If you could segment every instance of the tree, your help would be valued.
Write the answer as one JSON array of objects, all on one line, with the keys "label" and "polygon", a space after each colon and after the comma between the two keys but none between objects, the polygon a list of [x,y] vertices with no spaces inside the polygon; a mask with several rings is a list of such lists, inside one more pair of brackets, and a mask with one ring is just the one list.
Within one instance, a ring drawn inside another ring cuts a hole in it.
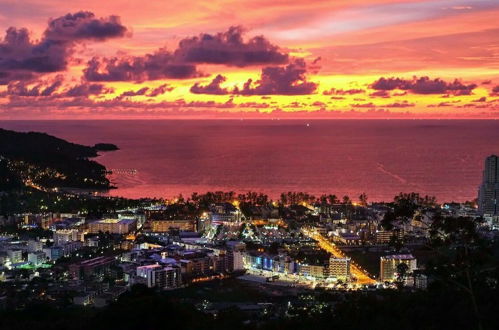
[{"label": "tree", "polygon": [[394,212],[397,217],[401,217],[407,219],[412,217],[417,209],[421,208],[436,207],[436,198],[431,196],[427,196],[422,197],[417,193],[411,192],[413,193],[401,193],[394,197]]},{"label": "tree", "polygon": [[407,273],[409,269],[409,266],[405,263],[401,263],[397,265],[397,277],[396,281],[397,285],[399,288],[403,287],[405,279],[406,279]]},{"label": "tree", "polygon": [[363,206],[367,206],[367,203],[368,197],[366,193],[362,193],[359,197],[360,203]]},{"label": "tree", "polygon": [[433,219],[430,229],[430,246],[434,252],[435,258],[429,261],[427,267],[430,275],[437,279],[439,284],[449,289],[465,293],[472,306],[478,329],[482,329],[482,317],[479,306],[485,306],[479,300],[481,296],[487,296],[490,290],[496,290],[499,282],[499,265],[497,254],[499,253],[497,243],[482,237],[477,228],[482,219],[474,219],[467,217],[444,217],[438,213]]},{"label": "tree", "polygon": [[401,250],[404,246],[404,239],[399,237],[399,236],[395,234],[390,237],[389,246],[393,247],[397,253],[401,251]]},{"label": "tree", "polygon": [[396,217],[394,213],[390,211],[384,214],[383,218],[380,223],[383,229],[388,230],[392,230],[394,227],[394,222],[396,221]]},{"label": "tree", "polygon": [[339,202],[339,200],[336,195],[332,194],[328,196],[329,203],[332,205],[340,203]]}]

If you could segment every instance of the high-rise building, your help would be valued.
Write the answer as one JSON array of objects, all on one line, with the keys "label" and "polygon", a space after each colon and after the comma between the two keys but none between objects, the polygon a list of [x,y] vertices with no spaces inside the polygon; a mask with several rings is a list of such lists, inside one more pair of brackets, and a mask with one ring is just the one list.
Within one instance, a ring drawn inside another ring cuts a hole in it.
[{"label": "high-rise building", "polygon": [[331,257],[329,261],[329,276],[332,277],[347,280],[350,278],[350,274],[351,260],[350,258],[339,258]]},{"label": "high-rise building", "polygon": [[499,157],[495,155],[491,155],[485,159],[485,167],[483,173],[483,179],[479,189],[478,203],[479,209],[480,214],[484,215],[485,214],[494,216],[499,215],[499,208],[497,203],[499,198]]}]

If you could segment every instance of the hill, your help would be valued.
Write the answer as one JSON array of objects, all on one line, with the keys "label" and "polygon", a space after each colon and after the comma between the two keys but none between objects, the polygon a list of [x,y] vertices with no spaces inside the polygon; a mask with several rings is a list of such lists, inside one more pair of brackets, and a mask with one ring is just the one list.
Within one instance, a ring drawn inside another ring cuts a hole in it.
[{"label": "hill", "polygon": [[30,187],[42,190],[54,190],[58,188],[105,189],[111,188],[110,182],[106,177],[106,167],[90,159],[99,155],[97,151],[108,150],[117,150],[117,147],[111,144],[98,144],[92,147],[73,143],[64,140],[44,133],[33,132],[23,133],[8,130],[0,129],[0,191],[4,191],[26,187]]}]

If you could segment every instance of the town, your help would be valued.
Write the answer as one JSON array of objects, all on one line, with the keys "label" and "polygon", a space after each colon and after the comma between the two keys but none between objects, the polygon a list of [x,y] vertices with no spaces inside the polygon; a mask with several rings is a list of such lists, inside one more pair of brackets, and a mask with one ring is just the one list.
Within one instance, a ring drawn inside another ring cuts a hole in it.
[{"label": "town", "polygon": [[[218,282],[235,283],[297,293],[295,304],[312,290],[341,293],[383,290],[425,290],[434,279],[427,265],[435,255],[431,242],[444,240],[454,235],[450,224],[471,228],[473,233],[489,242],[498,238],[499,212],[495,203],[498,192],[498,156],[489,156],[486,161],[484,176],[477,201],[438,204],[435,198],[414,193],[399,194],[390,202],[369,202],[367,194],[362,194],[355,200],[347,196],[324,195],[317,197],[304,193],[284,192],[277,201],[259,193],[211,192],[167,200],[139,200],[132,206],[103,212],[99,217],[83,209],[70,212],[57,212],[57,201],[80,198],[70,193],[59,193],[53,204],[47,203],[44,212],[7,214],[0,217],[0,306],[22,308],[32,301],[49,301],[54,304],[105,307],[134,286],[142,285],[155,290],[173,291]],[[251,313],[266,314],[273,303],[239,303],[240,308]],[[195,301],[201,311],[215,315],[226,304],[210,305],[209,300]],[[111,197],[90,197],[94,201]]]}]

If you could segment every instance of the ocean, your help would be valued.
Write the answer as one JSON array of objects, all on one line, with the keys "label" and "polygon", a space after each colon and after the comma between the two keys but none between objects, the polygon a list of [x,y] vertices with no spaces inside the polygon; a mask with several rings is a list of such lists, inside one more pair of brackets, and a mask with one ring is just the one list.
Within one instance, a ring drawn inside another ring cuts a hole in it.
[{"label": "ocean", "polygon": [[400,192],[415,192],[436,196],[439,201],[462,201],[475,199],[482,174],[484,158],[491,154],[499,154],[499,121],[469,120],[115,120],[89,121],[1,121],[0,127],[20,131],[41,131],[77,143],[92,145],[99,142],[118,144],[119,151],[103,153],[95,159],[110,169],[136,170],[136,173],[124,171],[112,175],[111,180],[118,188],[110,191],[109,195],[131,197],[171,197],[218,190],[242,192],[254,191],[267,193],[274,198],[287,191],[301,191],[319,195],[325,193],[339,196],[348,195],[354,200],[364,191],[371,201],[388,201]]}]

